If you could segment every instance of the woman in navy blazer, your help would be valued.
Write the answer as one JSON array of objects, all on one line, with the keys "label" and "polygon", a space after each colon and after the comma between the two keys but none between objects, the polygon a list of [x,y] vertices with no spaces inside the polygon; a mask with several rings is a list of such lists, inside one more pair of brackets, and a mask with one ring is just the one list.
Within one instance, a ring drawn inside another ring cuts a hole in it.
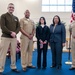
[{"label": "woman in navy blazer", "polygon": [[62,59],[62,50],[65,45],[66,39],[66,33],[65,26],[64,26],[62,22],[61,24],[60,17],[57,15],[55,15],[53,19],[53,24],[50,25],[50,44],[52,55],[52,64],[51,68],[56,67],[58,68],[56,69],[60,69],[62,64],[62,61],[61,63]]},{"label": "woman in navy blazer", "polygon": [[49,39],[49,28],[50,27],[46,26],[46,21],[44,17],[41,17],[39,21],[39,24],[36,29],[36,33],[37,43],[37,66],[39,70],[41,67],[41,55],[43,52],[43,62],[42,63],[43,69],[46,69],[47,63],[46,59],[47,57],[47,51]]}]

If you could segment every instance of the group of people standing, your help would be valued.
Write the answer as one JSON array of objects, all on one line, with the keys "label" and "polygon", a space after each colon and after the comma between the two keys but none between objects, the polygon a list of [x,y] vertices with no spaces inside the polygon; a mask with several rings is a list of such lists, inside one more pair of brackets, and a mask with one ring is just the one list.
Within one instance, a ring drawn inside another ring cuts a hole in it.
[{"label": "group of people standing", "polygon": [[20,23],[17,17],[13,15],[14,9],[14,5],[13,3],[9,3],[8,6],[8,12],[4,14],[1,15],[1,24],[2,34],[1,38],[0,51],[0,73],[1,75],[4,70],[5,63],[6,57],[6,55],[10,44],[11,54],[11,67],[12,71],[17,72],[19,72],[19,70],[17,70],[16,63],[16,52],[17,40],[17,36],[16,36],[19,31],[22,33],[20,38],[21,40],[21,63],[23,71],[26,71],[28,67],[29,68],[36,68],[36,67],[32,65],[32,59],[33,43],[33,37],[35,32],[36,32],[37,44],[37,65],[38,69],[41,69],[41,55],[43,52],[43,57],[42,68],[45,69],[46,69],[47,63],[47,54],[48,44],[50,45],[52,54],[52,64],[51,68],[57,67],[55,68],[60,69],[62,65],[62,52],[64,45],[65,47],[66,37],[66,30],[64,25],[61,21],[59,16],[57,15],[54,16],[53,20],[53,24],[49,25],[51,26],[49,28],[46,24],[46,21],[44,17],[40,17],[39,21],[39,25],[35,28],[35,24],[34,23],[30,18],[30,11],[28,10],[26,10],[24,14],[24,18],[20,19]]},{"label": "group of people standing", "polygon": [[[51,68],[56,67],[58,68],[56,69],[60,69],[62,64],[61,60],[62,62],[62,50],[65,45],[66,39],[66,34],[65,25],[64,27],[63,23],[61,23],[60,17],[57,15],[55,15],[53,19],[53,24],[50,25],[50,29],[46,24],[46,21],[44,17],[41,17],[39,21],[39,25],[36,29],[37,44],[37,54],[38,52],[37,60],[37,64],[38,68],[41,68],[41,54],[43,51],[43,64],[42,65],[44,69],[46,68],[47,64],[46,55],[47,57],[48,42],[51,48],[52,56],[52,64]],[[41,46],[42,44],[42,48]]]},{"label": "group of people standing", "polygon": [[20,38],[21,40],[21,63],[23,71],[26,71],[27,68],[34,68],[36,67],[32,65],[32,57],[33,43],[33,38],[35,30],[35,26],[33,25],[35,25],[33,21],[28,17],[30,17],[30,13],[29,10],[26,10],[24,14],[25,15],[24,18],[20,19],[20,22],[17,17],[13,15],[14,9],[14,5],[13,3],[9,3],[7,8],[8,10],[8,12],[4,14],[1,15],[1,21],[0,19],[1,25],[2,34],[1,38],[0,51],[0,62],[1,60],[0,65],[0,73],[1,75],[4,70],[5,63],[6,57],[7,52],[10,45],[11,57],[11,70],[14,72],[19,72],[19,71],[16,66],[16,54],[17,40],[17,35],[19,32],[20,31],[22,33]]}]

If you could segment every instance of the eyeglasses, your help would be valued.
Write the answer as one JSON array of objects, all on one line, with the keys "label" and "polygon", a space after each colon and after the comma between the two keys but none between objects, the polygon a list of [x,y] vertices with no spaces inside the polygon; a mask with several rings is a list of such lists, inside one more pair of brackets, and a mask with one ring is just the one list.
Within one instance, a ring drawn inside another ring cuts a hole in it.
[{"label": "eyeglasses", "polygon": [[15,8],[13,7],[8,7],[13,9]]}]

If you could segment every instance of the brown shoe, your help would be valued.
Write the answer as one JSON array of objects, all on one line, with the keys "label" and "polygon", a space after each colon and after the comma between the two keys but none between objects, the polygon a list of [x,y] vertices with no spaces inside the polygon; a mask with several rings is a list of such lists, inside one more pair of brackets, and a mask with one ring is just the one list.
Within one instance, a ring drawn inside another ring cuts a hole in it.
[{"label": "brown shoe", "polygon": [[20,71],[16,69],[12,69],[13,72],[15,72],[19,73]]},{"label": "brown shoe", "polygon": [[33,66],[27,66],[27,68],[33,68],[33,69],[37,67]]},{"label": "brown shoe", "polygon": [[24,73],[27,69],[28,68],[23,68]]}]

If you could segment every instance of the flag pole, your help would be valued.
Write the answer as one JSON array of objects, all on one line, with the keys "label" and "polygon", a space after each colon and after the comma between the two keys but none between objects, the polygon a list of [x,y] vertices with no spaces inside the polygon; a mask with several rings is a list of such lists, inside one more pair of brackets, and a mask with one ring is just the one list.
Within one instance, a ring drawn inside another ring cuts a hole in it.
[{"label": "flag pole", "polygon": [[68,55],[68,61],[64,63],[67,64],[68,64],[68,65],[73,63],[70,61],[70,57],[71,53],[70,54],[71,50],[71,31],[69,31],[70,35],[69,33],[69,48],[66,48],[69,50]]},{"label": "flag pole", "polygon": [[[68,61],[64,63],[67,64],[72,64],[71,60],[70,62],[70,57],[71,45],[71,28],[69,32],[70,34],[69,38],[70,36],[69,42],[69,46],[68,51],[69,49],[68,57]],[[72,12],[75,12],[75,0],[72,0]],[[72,18],[73,21],[73,15],[71,16]]]}]

